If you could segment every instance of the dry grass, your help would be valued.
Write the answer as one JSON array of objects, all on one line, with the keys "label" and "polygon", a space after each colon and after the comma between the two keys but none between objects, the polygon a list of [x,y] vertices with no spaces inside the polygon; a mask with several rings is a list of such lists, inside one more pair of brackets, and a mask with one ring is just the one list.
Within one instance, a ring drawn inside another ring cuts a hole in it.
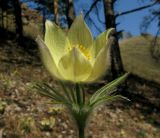
[{"label": "dry grass", "polygon": [[[23,34],[25,37],[29,37],[33,39],[34,39],[38,36],[36,35],[42,35],[42,22],[39,18],[38,22],[35,18],[35,20],[31,20],[30,22],[29,19],[27,24],[24,24],[23,21],[22,19],[23,26]],[[8,14],[8,16],[5,12],[4,15],[5,15],[3,20],[4,28],[5,29],[11,32],[16,32],[15,27],[15,19],[13,14]],[[37,16],[41,16],[38,14],[37,12]],[[0,27],[2,27],[1,25],[0,23]],[[24,17],[21,18],[23,19]],[[1,23],[1,18],[0,21]],[[1,15],[1,11],[0,13]]]},{"label": "dry grass", "polygon": [[[0,56],[0,64],[1,62],[0,71],[0,104],[2,104],[3,111],[0,114],[0,131],[4,138],[77,138],[77,134],[72,121],[67,111],[59,108],[57,111],[58,106],[49,104],[50,100],[40,96],[35,89],[32,88],[35,82],[45,82],[55,87],[58,85],[56,83],[41,65],[41,62],[35,56],[35,54],[30,55],[25,52],[23,48],[16,45],[17,44],[10,40],[3,41],[1,39]],[[151,107],[144,104],[138,103],[134,100],[131,102],[127,102],[119,101],[115,102],[115,105],[102,106],[95,111],[90,121],[86,130],[86,138],[154,138],[160,138],[160,127],[153,124],[159,124],[160,117],[159,110],[152,109],[154,110],[152,112],[148,112]],[[139,85],[134,81],[129,83],[136,86],[140,86],[135,90],[142,93],[144,92],[147,95],[151,93],[153,95],[155,91],[146,85]],[[152,95],[151,99],[159,104],[160,103]],[[52,120],[53,116],[56,121],[53,127]],[[49,120],[49,124],[44,124],[43,121],[48,122]],[[145,108],[145,112],[143,112]]]},{"label": "dry grass", "polygon": [[151,37],[145,38],[141,36],[137,37],[135,37],[125,40],[120,43],[121,47],[120,48],[123,61],[125,70],[141,77],[145,79],[159,83],[160,83],[160,63],[158,63],[151,55],[151,51],[150,53],[151,47]]}]

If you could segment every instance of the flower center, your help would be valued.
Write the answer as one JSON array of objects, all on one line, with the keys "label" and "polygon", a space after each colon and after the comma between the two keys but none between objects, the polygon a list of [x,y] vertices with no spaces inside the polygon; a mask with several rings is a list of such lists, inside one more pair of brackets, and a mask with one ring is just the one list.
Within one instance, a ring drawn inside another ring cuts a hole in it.
[{"label": "flower center", "polygon": [[78,48],[81,52],[81,54],[82,52],[84,56],[89,60],[91,59],[91,56],[88,50],[82,45],[77,44],[77,45],[72,46],[74,47],[68,47],[67,50],[69,51],[73,49],[74,48]]}]

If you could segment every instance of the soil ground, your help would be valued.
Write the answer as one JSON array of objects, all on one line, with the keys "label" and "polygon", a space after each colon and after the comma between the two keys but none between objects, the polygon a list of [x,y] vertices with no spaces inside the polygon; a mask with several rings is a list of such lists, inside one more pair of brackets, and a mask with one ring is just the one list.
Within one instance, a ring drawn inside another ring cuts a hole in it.
[{"label": "soil ground", "polygon": [[[48,73],[43,66],[39,58],[36,47],[34,50],[25,49],[21,46],[18,46],[14,40],[8,39],[1,39],[0,42],[0,137],[7,138],[76,138],[77,136],[76,130],[74,129],[73,122],[67,111],[61,107],[50,104],[50,100],[39,95],[36,90],[31,87],[36,83],[34,82],[46,82],[56,87],[57,84]],[[86,137],[89,138],[160,138],[160,88],[158,84],[150,82],[133,75],[131,75],[127,82],[128,86],[124,94],[127,97],[131,100],[130,102],[126,101],[117,101],[113,103],[109,103],[98,108],[94,113],[90,120],[86,129]],[[50,122],[44,124],[43,122]]]}]

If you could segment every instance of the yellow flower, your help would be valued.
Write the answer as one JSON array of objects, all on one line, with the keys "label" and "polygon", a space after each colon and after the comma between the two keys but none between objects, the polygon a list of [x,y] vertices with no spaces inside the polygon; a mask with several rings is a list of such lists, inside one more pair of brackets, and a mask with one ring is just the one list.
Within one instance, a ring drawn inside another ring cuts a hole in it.
[{"label": "yellow flower", "polygon": [[87,26],[84,21],[82,15],[81,15],[76,18],[67,34],[61,30],[58,26],[50,21],[46,21],[46,31],[44,41],[39,37],[37,37],[37,43],[38,43],[43,62],[49,72],[55,77],[61,80],[71,81],[76,83],[81,82],[90,82],[94,81],[98,79],[103,75],[104,75],[106,71],[109,67],[110,63],[109,59],[110,55],[109,54],[110,46],[108,38],[109,34],[114,30],[113,28],[106,31],[102,33],[94,40]]}]

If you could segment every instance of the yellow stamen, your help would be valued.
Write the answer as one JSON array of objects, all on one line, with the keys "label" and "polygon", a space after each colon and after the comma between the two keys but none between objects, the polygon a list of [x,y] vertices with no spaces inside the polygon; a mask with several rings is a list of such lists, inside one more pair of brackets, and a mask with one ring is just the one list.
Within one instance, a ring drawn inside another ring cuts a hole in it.
[{"label": "yellow stamen", "polygon": [[73,47],[69,47],[68,46],[67,51],[71,51],[72,49],[74,47],[79,49],[88,60],[90,60],[91,56],[89,52],[83,45],[77,45],[79,44],[73,46]]}]

